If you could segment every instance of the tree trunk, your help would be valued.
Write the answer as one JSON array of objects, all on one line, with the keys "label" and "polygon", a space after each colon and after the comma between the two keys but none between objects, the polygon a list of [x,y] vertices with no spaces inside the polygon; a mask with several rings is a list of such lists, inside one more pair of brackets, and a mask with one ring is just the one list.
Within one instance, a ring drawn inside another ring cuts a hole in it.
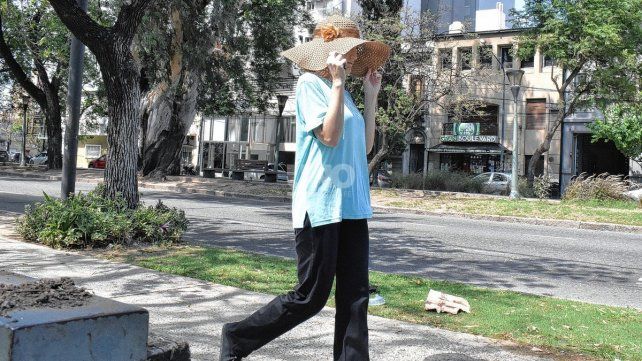
[{"label": "tree trunk", "polygon": [[45,126],[47,137],[47,157],[48,169],[62,169],[62,123],[60,103],[57,87],[53,87],[54,89],[44,86],[46,98],[47,98],[47,105],[45,109],[43,109],[45,114]]},{"label": "tree trunk", "polygon": [[[548,131],[544,139],[535,151],[530,160],[528,165],[527,178],[528,184],[531,185],[534,183],[536,166],[537,166],[537,162],[542,155],[550,150],[551,142],[557,130],[560,126],[562,122],[569,112],[571,112],[574,107],[575,102],[576,98],[572,100],[570,110],[566,110],[566,105],[563,101],[558,103],[558,105],[560,108],[553,127]],[[563,95],[560,95],[560,99],[563,99]]]},{"label": "tree trunk", "polygon": [[137,174],[137,149],[140,91],[139,87],[140,73],[137,65],[129,49],[129,44],[115,43],[110,45],[111,51],[101,55],[98,59],[106,88],[108,103],[108,111],[110,120],[107,130],[108,149],[106,166],[104,176],[106,197],[113,198],[119,193],[123,196],[130,208],[136,208],[138,201]]},{"label": "tree trunk", "polygon": [[180,173],[180,158],[183,142],[196,113],[196,103],[198,92],[198,76],[185,70],[180,86],[174,91],[170,90],[166,93],[159,95],[159,99],[155,101],[149,113],[145,135],[143,152],[142,169],[143,176],[161,178],[167,175],[176,175]]},{"label": "tree trunk", "polygon": [[382,131],[382,144],[381,146],[375,155],[371,160],[368,165],[369,174],[371,174],[377,169],[379,165],[385,158],[388,154],[390,150],[387,139],[387,134]]},{"label": "tree trunk", "polygon": [[206,5],[208,1],[193,1],[187,13],[173,5],[170,11],[170,20],[172,24],[172,37],[167,66],[167,78],[150,92],[147,97],[147,104],[145,111],[147,118],[142,122],[144,126],[142,144],[142,176],[157,178],[163,178],[167,175],[180,175],[180,161],[182,145],[196,114],[196,103],[198,95],[200,71],[194,67],[195,61],[190,61],[189,56],[185,52],[187,42],[196,42],[199,38],[197,22],[193,20],[198,17],[200,12]]}]

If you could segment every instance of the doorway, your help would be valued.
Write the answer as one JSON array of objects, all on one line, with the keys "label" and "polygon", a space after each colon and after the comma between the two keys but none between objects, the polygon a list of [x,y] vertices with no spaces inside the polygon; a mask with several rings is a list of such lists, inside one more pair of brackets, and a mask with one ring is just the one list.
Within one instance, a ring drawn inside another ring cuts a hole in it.
[{"label": "doorway", "polygon": [[627,176],[629,173],[629,159],[618,150],[613,142],[600,140],[594,143],[591,140],[592,134],[575,134],[575,176],[585,172],[589,175],[607,173],[615,175],[622,175]]}]

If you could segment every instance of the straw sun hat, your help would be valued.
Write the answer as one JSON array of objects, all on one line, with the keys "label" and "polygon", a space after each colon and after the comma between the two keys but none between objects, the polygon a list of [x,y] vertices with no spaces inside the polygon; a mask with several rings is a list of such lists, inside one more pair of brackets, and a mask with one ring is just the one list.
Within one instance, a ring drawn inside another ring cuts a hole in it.
[{"label": "straw sun hat", "polygon": [[282,52],[281,55],[292,61],[302,69],[309,71],[321,71],[327,67],[327,60],[330,52],[335,51],[344,55],[354,48],[357,48],[357,57],[352,67],[351,74],[357,77],[364,77],[369,69],[377,70],[387,60],[390,54],[390,47],[382,42],[362,40],[358,25],[353,21],[338,15],[333,15],[316,25],[312,40]]}]

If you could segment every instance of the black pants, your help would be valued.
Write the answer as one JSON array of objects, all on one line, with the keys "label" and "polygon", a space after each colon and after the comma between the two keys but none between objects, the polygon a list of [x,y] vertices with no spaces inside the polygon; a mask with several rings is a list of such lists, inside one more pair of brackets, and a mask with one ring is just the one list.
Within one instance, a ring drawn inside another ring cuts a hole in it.
[{"label": "black pants", "polygon": [[333,280],[336,274],[336,290],[335,295],[336,305],[334,351],[334,360],[346,361],[350,360],[359,361],[369,360],[368,343],[367,311],[369,295],[368,267],[369,247],[368,225],[366,219],[348,220],[312,228],[306,214],[303,228],[295,228],[298,278],[299,283],[294,290],[284,295],[279,296],[244,320],[228,325],[227,338],[230,343],[230,349],[236,356],[244,357],[318,313],[324,307],[332,289]]}]

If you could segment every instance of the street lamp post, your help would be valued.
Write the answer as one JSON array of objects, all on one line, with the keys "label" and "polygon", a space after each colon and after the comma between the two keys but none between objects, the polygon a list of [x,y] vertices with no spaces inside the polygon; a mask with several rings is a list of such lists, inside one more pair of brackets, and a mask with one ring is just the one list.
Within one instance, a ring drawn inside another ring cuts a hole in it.
[{"label": "street lamp post", "polygon": [[282,114],[284,110],[288,97],[287,95],[277,95],[278,105],[278,114],[276,127],[275,132],[276,133],[275,140],[274,166],[274,170],[277,175],[277,179],[278,181],[279,159],[280,135],[280,127],[282,120]]},{"label": "street lamp post", "polygon": [[21,99],[22,97],[23,114],[22,137],[22,149],[20,165],[22,167],[26,166],[26,152],[27,130],[27,111],[29,103],[30,96],[27,94],[22,94]]},{"label": "street lamp post", "polygon": [[524,71],[520,69],[511,69],[506,72],[506,74],[509,80],[514,101],[513,137],[512,171],[511,174],[511,187],[510,198],[515,199],[519,198],[518,183],[518,168],[519,146],[518,138],[519,140],[518,117],[518,98]]}]

